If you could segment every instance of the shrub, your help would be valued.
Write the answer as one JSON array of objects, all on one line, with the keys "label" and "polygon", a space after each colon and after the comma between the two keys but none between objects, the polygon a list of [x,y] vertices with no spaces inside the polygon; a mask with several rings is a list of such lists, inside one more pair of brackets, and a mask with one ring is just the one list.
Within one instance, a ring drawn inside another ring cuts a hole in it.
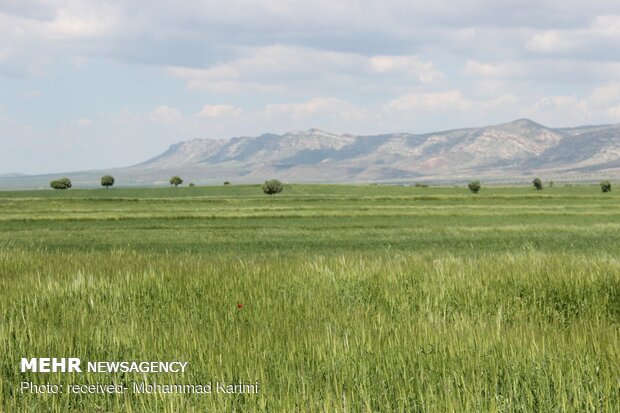
[{"label": "shrub", "polygon": [[67,189],[72,187],[72,184],[70,179],[65,177],[60,179],[51,181],[50,183],[50,187],[54,189]]},{"label": "shrub", "polygon": [[115,181],[114,177],[113,177],[109,175],[106,175],[101,178],[101,186],[105,186],[107,190],[110,186],[113,186]]},{"label": "shrub", "polygon": [[230,185],[230,182],[229,181],[225,181],[224,183],[223,181],[223,185]]},{"label": "shrub", "polygon": [[536,190],[541,190],[543,189],[543,185],[541,180],[539,178],[535,178],[532,182]]},{"label": "shrub", "polygon": [[605,180],[600,183],[601,191],[605,193],[611,191],[611,184],[609,181]]},{"label": "shrub", "polygon": [[183,182],[183,180],[178,176],[174,176],[170,178],[170,184],[174,186],[175,188],[182,184]]},{"label": "shrub", "polygon": [[195,184],[193,183],[189,183],[189,187],[195,187]]},{"label": "shrub", "polygon": [[263,192],[266,194],[271,195],[276,194],[282,191],[283,190],[283,186],[281,182],[280,181],[276,179],[271,179],[273,180],[266,181],[262,187]]},{"label": "shrub", "polygon": [[468,185],[469,190],[474,193],[478,193],[481,188],[481,186],[480,182],[476,180],[477,181],[471,181]]}]

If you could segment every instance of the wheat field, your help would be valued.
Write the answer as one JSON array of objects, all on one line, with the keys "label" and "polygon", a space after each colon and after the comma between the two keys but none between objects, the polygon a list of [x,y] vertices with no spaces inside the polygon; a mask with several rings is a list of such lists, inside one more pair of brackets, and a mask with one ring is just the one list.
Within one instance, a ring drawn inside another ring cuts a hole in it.
[{"label": "wheat field", "polygon": [[[558,186],[537,192],[528,187],[484,188],[475,196],[462,187],[424,188],[359,185],[286,185],[284,193],[268,198],[258,186],[0,192],[0,410],[10,412],[70,411],[173,412],[445,412],[620,411],[620,198],[614,193],[602,194],[597,186]],[[57,385],[108,383],[260,383],[260,391],[253,394],[68,394],[39,394],[19,389],[22,382]],[[19,362],[22,357],[78,357],[84,360],[188,361],[186,373],[20,373]]]}]

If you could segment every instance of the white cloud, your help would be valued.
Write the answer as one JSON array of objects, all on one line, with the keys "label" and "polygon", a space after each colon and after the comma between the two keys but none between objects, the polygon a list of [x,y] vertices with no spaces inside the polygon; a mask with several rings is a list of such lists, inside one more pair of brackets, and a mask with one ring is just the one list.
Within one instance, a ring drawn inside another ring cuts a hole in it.
[{"label": "white cloud", "polygon": [[530,115],[535,115],[543,121],[565,117],[567,118],[566,122],[572,124],[581,120],[586,120],[590,117],[588,107],[588,102],[575,96],[545,96],[535,101],[529,111]]},{"label": "white cloud", "polygon": [[570,54],[575,57],[589,58],[597,57],[603,60],[618,60],[618,49],[617,44],[620,40],[620,14],[609,14],[595,16],[587,27],[567,29],[558,29],[544,30],[532,35],[525,45],[527,50],[553,55]]},{"label": "white cloud", "polygon": [[604,123],[620,121],[620,94],[620,83],[615,82],[596,87],[589,93],[582,97],[575,95],[549,95],[541,96],[527,104],[526,100],[522,99],[521,104],[525,115],[539,120],[552,126],[572,126],[587,123]]},{"label": "white cloud", "polygon": [[302,103],[285,103],[268,105],[264,110],[265,115],[270,117],[283,116],[288,116],[298,120],[307,118],[316,115],[321,114],[331,118],[336,118],[347,121],[364,118],[365,111],[349,102],[333,97],[325,98],[314,98]]},{"label": "white cloud", "polygon": [[57,10],[55,18],[49,22],[39,22],[41,32],[59,39],[77,38],[82,39],[89,39],[101,37],[113,33],[121,23],[121,11],[118,6],[103,2],[98,2],[94,3],[90,2],[63,2]]},{"label": "white cloud", "polygon": [[581,39],[570,32],[564,31],[551,30],[541,33],[535,35],[527,42],[526,47],[529,50],[537,52],[564,52],[569,51],[579,46]]},{"label": "white cloud", "polygon": [[[296,46],[279,45],[257,48],[246,48],[239,51],[241,56],[229,61],[221,62],[202,69],[182,67],[172,67],[168,69],[169,73],[185,80],[189,89],[195,91],[209,91],[233,93],[255,92],[260,93],[283,93],[291,90],[291,86],[306,89],[311,85],[319,84],[327,90],[336,87],[343,87],[342,82],[350,82],[353,86],[373,82],[381,82],[407,79],[407,84],[414,80],[418,83],[435,83],[443,79],[443,75],[431,61],[422,61],[418,56],[391,56],[387,55],[369,56],[354,53],[320,50]],[[385,79],[388,74],[394,78]],[[312,91],[317,92],[314,86]]]},{"label": "white cloud", "polygon": [[497,64],[483,63],[473,59],[468,59],[465,65],[464,72],[465,74],[483,77],[496,78],[516,77],[520,77],[527,73],[527,68],[520,62],[514,62]]},{"label": "white cloud", "polygon": [[595,19],[591,27],[590,32],[597,35],[606,36],[616,37],[616,38],[620,36],[620,15],[598,15]]},{"label": "white cloud", "polygon": [[241,109],[231,105],[225,104],[219,104],[217,105],[206,105],[197,113],[194,116],[198,118],[217,118],[229,116],[237,117],[241,115],[243,111]]},{"label": "white cloud", "polygon": [[[48,127],[34,130],[25,124],[2,123],[3,134],[52,149],[53,145],[40,142],[64,138],[57,129],[64,127],[76,143],[72,151],[89,151],[95,141],[113,135],[133,142],[139,150],[151,148],[155,139],[162,146],[183,139],[197,137],[221,137],[315,127],[328,130],[367,133],[395,131],[425,132],[441,128],[482,125],[526,116],[553,125],[618,121],[620,98],[620,3],[615,0],[483,0],[453,1],[391,0],[386,2],[317,0],[311,4],[300,0],[186,0],[181,8],[174,0],[0,0],[0,89],[3,100],[12,103],[5,113],[15,119],[31,118]],[[47,110],[62,99],[63,108]],[[85,90],[100,98],[95,105]],[[154,109],[153,101],[167,103]]]},{"label": "white cloud", "polygon": [[94,121],[90,119],[84,118],[85,119],[80,119],[76,121],[75,122],[76,125],[81,126],[90,126],[94,125]]},{"label": "white cloud", "polygon": [[443,79],[444,75],[436,69],[432,62],[423,62],[418,56],[385,56],[379,55],[368,58],[372,70],[381,73],[397,72],[406,73],[418,78],[422,83],[435,83]]},{"label": "white cloud", "polygon": [[153,110],[150,114],[149,118],[151,122],[156,123],[167,125],[171,124],[176,123],[182,120],[182,115],[180,111],[175,108],[166,105],[162,105]]},{"label": "white cloud", "polygon": [[443,92],[421,93],[411,93],[389,101],[385,106],[386,109],[400,111],[414,111],[418,110],[431,111],[437,110],[441,111],[458,110],[464,110],[470,108],[473,103],[464,97],[460,90],[451,90]]},{"label": "white cloud", "polygon": [[620,104],[620,82],[615,82],[596,87],[592,92],[589,97],[589,101],[598,106],[606,106],[612,104]]},{"label": "white cloud", "polygon": [[620,120],[620,105],[618,106],[609,107],[607,110],[607,113],[610,118],[612,118],[615,122],[619,122]]}]

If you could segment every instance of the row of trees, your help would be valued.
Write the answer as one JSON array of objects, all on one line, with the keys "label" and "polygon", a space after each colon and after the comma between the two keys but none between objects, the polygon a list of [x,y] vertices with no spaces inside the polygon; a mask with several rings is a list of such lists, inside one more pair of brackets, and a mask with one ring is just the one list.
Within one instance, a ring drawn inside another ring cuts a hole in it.
[{"label": "row of trees", "polygon": [[[277,179],[272,179],[264,183],[262,187],[263,192],[269,195],[273,195],[282,192],[283,188],[283,184]],[[60,179],[51,181],[50,184],[51,188],[56,189],[68,189],[72,187],[71,179],[65,177]],[[114,177],[110,175],[106,175],[101,178],[101,186],[105,187],[106,189],[114,185],[115,181]],[[171,186],[177,187],[184,182],[182,178],[178,176],[172,176],[169,181]],[[228,185],[231,183],[227,180],[223,185]],[[190,182],[190,186],[194,186],[194,184]]]},{"label": "row of trees", "polygon": [[[469,190],[474,193],[478,193],[481,188],[480,182],[476,180],[477,181],[471,181],[468,185]],[[601,191],[605,193],[611,191],[611,183],[606,180],[600,183]],[[533,185],[536,190],[543,190],[543,183],[539,178],[535,178],[532,182]],[[550,181],[548,186],[553,187],[553,181]]]},{"label": "row of trees", "polygon": [[[263,184],[262,189],[265,194],[272,195],[282,192],[283,188],[283,184],[277,179],[274,179],[267,181]],[[170,185],[176,188],[184,182],[182,178],[178,176],[174,176],[170,178]],[[223,183],[225,185],[229,185],[230,183],[228,180]],[[191,182],[189,186],[194,186]]]},{"label": "row of trees", "polygon": [[[283,188],[283,184],[278,179],[271,179],[263,184],[262,189],[265,194],[272,195],[282,192]],[[65,177],[60,179],[51,181],[50,186],[54,189],[67,189],[73,187],[70,179]],[[115,181],[114,177],[110,175],[106,175],[101,178],[101,186],[105,187],[106,189],[114,185]],[[481,189],[481,185],[480,181],[477,180],[469,182],[468,186],[469,190],[474,193],[478,193]],[[178,176],[174,176],[170,178],[170,185],[176,188],[184,182],[182,178]],[[605,193],[611,191],[611,183],[606,180],[600,183],[601,191]],[[543,182],[538,178],[536,178],[531,182],[536,190],[543,190]],[[225,181],[223,185],[229,185],[230,181]],[[554,186],[552,181],[548,183],[550,187]],[[194,184],[190,182],[190,186],[194,186]],[[425,187],[428,185],[419,185]]]},{"label": "row of trees", "polygon": [[[68,189],[72,187],[72,183],[70,179],[66,177],[64,177],[57,180],[52,180],[50,183],[50,187],[54,189]],[[115,179],[111,175],[106,175],[101,178],[101,186],[108,188],[114,185]]]}]

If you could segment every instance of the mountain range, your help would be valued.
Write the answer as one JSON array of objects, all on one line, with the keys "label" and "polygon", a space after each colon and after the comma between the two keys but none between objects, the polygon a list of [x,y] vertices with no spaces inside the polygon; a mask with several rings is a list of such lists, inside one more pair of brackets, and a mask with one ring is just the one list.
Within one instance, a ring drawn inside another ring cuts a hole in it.
[{"label": "mountain range", "polygon": [[527,119],[520,119],[509,123],[475,128],[468,128],[422,134],[394,133],[369,136],[331,133],[316,129],[279,134],[265,134],[255,137],[238,137],[217,140],[197,139],[176,143],[161,155],[134,166],[102,171],[90,171],[32,176],[0,176],[0,187],[28,186],[47,186],[50,179],[61,176],[70,176],[76,186],[97,185],[101,174],[113,174],[119,185],[142,185],[167,184],[170,176],[179,174],[186,182],[205,183],[220,183],[227,180],[233,183],[260,182],[274,177],[287,182],[459,182],[474,178],[494,182],[521,182],[537,175],[544,179],[572,180],[581,181],[620,177],[620,124],[561,128],[550,128]]}]

